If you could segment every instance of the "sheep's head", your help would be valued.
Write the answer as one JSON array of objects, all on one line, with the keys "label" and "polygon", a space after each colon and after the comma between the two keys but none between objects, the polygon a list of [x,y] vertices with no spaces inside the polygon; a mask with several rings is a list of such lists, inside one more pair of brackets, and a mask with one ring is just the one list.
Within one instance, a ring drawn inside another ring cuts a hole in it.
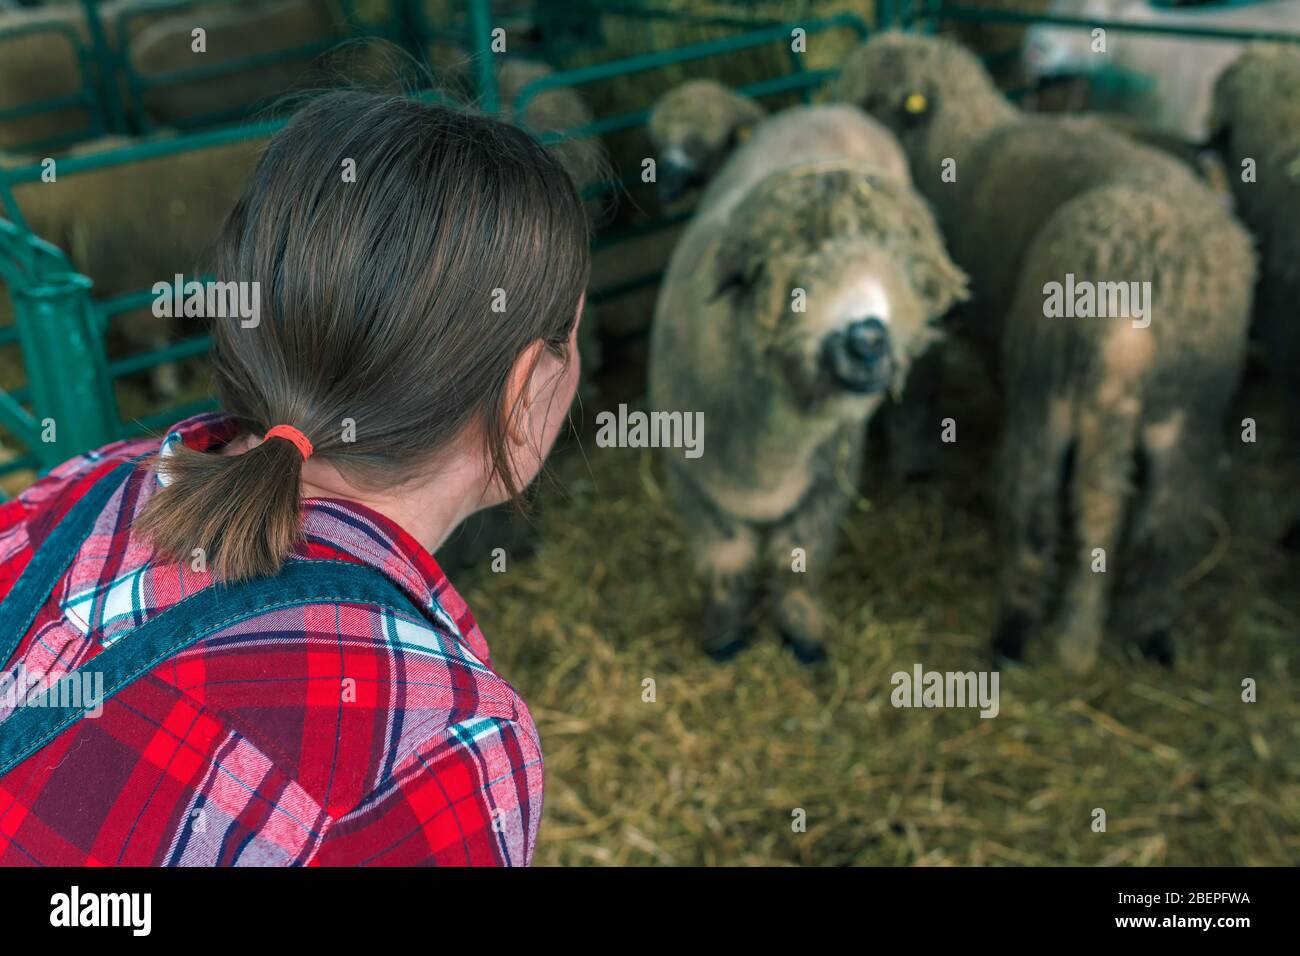
[{"label": "sheep's head", "polygon": [[918,185],[934,179],[940,162],[951,155],[969,136],[982,134],[988,126],[1015,115],[1015,111],[1002,96],[978,59],[958,43],[942,38],[886,31],[873,37],[846,58],[833,87],[833,99],[858,105],[892,131],[899,139],[910,160]]},{"label": "sheep's head", "polygon": [[1230,142],[1234,123],[1239,116],[1258,116],[1256,123],[1285,128],[1290,124],[1281,121],[1279,111],[1290,110],[1295,115],[1300,115],[1300,51],[1289,44],[1258,44],[1250,47],[1220,74],[1215,83],[1208,126],[1212,145],[1226,147]]},{"label": "sheep's head", "polygon": [[850,411],[859,409],[864,398],[877,402],[888,391],[900,393],[910,364],[940,335],[936,323],[954,303],[966,297],[966,277],[948,258],[929,210],[910,188],[849,163],[826,163],[780,171],[760,182],[734,211],[717,252],[716,296],[728,300],[733,313],[738,347],[752,344],[754,360],[778,371],[796,395],[809,402],[836,400]]},{"label": "sheep's head", "polygon": [[675,200],[692,188],[708,181],[735,147],[746,138],[752,129],[765,115],[765,109],[755,101],[715,81],[701,80],[684,83],[665,94],[654,107],[649,118],[649,135],[656,154],[658,192],[664,203]]}]

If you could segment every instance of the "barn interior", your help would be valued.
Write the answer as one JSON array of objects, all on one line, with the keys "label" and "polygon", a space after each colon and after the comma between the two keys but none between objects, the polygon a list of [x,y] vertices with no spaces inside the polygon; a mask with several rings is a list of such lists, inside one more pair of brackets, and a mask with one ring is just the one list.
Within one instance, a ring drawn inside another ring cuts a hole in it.
[{"label": "barn interior", "polygon": [[[1045,639],[1012,664],[990,653],[999,611],[997,453],[1002,418],[996,385],[975,355],[953,336],[943,343],[944,408],[962,409],[962,432],[924,479],[895,474],[877,424],[860,474],[846,475],[852,502],[824,588],[832,623],[824,662],[800,663],[766,624],[751,647],[721,663],[703,653],[705,587],[693,568],[689,533],[668,492],[660,450],[597,445],[598,415],[621,405],[644,410],[654,306],[665,268],[699,194],[666,201],[645,174],[649,113],[662,95],[687,80],[712,79],[760,100],[770,111],[825,101],[843,58],[882,29],[946,34],[978,54],[1009,99],[1033,113],[1088,112],[1187,163],[1231,201],[1226,168],[1190,131],[1152,120],[1149,80],[1135,64],[1108,73],[1032,75],[1025,64],[1026,30],[1036,24],[1090,37],[1100,23],[1118,45],[1144,28],[1067,0],[786,0],[166,0],[93,0],[8,7],[0,3],[0,488],[13,497],[62,460],[123,437],[163,434],[179,418],[215,406],[203,328],[151,317],[152,283],[198,273],[230,184],[305,95],[338,85],[365,85],[503,114],[561,150],[599,144],[584,192],[592,222],[593,259],[583,385],[566,434],[520,517],[505,510],[472,519],[435,555],[482,625],[498,669],[526,699],[543,741],[548,794],[535,862],[546,865],[1288,865],[1300,854],[1300,680],[1292,655],[1300,628],[1300,541],[1285,539],[1300,515],[1300,430],[1266,344],[1254,340],[1224,430],[1220,506],[1205,514],[1207,548],[1187,557],[1172,665],[1111,639],[1090,674],[1067,673]],[[1163,39],[1185,61],[1207,42],[1300,41],[1300,5],[1270,0],[1154,7],[1184,17]],[[994,720],[964,708],[902,709],[891,704],[893,674],[924,669],[1000,672],[1001,703]],[[78,190],[69,209],[44,209],[38,191],[51,170]],[[1285,5],[1291,21],[1260,25],[1214,18]],[[223,175],[210,175],[194,157],[216,153]],[[204,58],[192,56],[195,25],[206,25]]]}]

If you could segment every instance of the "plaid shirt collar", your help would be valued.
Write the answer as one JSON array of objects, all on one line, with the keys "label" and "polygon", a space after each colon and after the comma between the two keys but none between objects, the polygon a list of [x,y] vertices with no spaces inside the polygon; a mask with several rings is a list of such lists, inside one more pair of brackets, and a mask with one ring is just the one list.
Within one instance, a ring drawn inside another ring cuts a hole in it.
[{"label": "plaid shirt collar", "polygon": [[[303,498],[303,539],[294,551],[294,557],[354,560],[375,568],[394,581],[417,604],[448,627],[484,663],[490,665],[490,652],[467,606],[432,556],[420,543],[393,520],[357,501],[335,498]],[[164,439],[158,454],[165,458],[179,442],[196,451],[214,452],[246,431],[237,418],[218,412],[196,415],[174,425]],[[158,475],[159,485],[167,481]]]}]

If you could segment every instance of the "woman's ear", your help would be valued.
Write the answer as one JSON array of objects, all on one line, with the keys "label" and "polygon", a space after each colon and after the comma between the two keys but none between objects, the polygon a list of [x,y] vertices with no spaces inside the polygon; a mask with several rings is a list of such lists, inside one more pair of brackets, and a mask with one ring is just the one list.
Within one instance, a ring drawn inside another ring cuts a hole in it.
[{"label": "woman's ear", "polygon": [[503,400],[508,439],[516,446],[524,446],[528,439],[527,414],[533,402],[531,383],[534,371],[546,346],[541,339],[534,341],[519,354],[509,373]]}]

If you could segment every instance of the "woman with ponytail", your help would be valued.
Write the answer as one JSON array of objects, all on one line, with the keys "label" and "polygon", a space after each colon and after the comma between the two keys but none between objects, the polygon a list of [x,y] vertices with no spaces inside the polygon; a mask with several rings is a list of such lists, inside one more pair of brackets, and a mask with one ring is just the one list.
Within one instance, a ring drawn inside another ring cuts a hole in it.
[{"label": "woman with ponytail", "polygon": [[0,511],[0,865],[296,865],[527,864],[532,857],[542,805],[542,758],[536,730],[522,699],[495,670],[474,618],[431,557],[448,534],[473,512],[512,499],[537,475],[567,415],[578,377],[577,333],[589,263],[585,216],[574,186],[550,154],[523,132],[487,117],[375,94],[338,91],[313,100],[274,138],[221,233],[215,271],[220,283],[242,282],[258,296],[256,318],[212,317],[213,357],[221,411],[181,421],[163,439],[119,442],[63,464]]}]

